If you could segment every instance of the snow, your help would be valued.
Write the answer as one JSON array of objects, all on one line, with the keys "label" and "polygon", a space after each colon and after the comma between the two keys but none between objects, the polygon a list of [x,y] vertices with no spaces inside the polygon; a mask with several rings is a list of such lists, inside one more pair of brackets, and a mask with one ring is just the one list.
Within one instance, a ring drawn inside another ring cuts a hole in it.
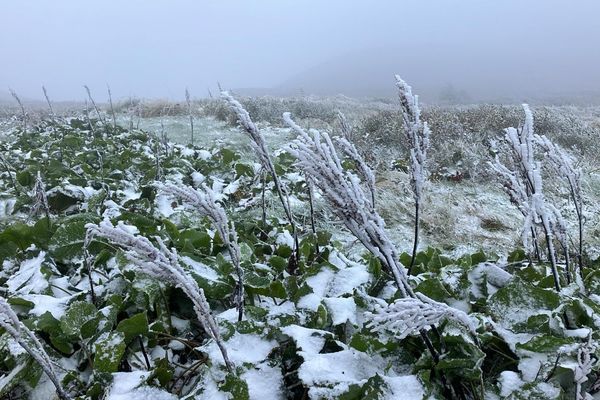
[{"label": "snow", "polygon": [[353,298],[324,298],[324,301],[331,316],[334,325],[344,324],[347,321],[355,325],[357,324],[356,314],[357,312],[356,304]]},{"label": "snow", "polygon": [[191,175],[192,180],[195,187],[199,187],[206,179],[206,177],[202,174],[200,172],[194,171]]},{"label": "snow", "polygon": [[284,400],[286,397],[282,388],[283,378],[280,368],[271,367],[265,363],[261,363],[255,368],[249,370],[241,374],[241,379],[247,383],[249,391],[250,400]]},{"label": "snow", "polygon": [[9,292],[17,294],[39,293],[48,288],[49,284],[47,279],[41,271],[41,267],[46,255],[45,251],[40,251],[37,257],[23,261],[20,265],[19,271],[15,273],[7,280],[6,284]]},{"label": "snow", "polygon": [[202,277],[210,281],[218,281],[219,277],[216,271],[210,267],[203,263],[195,260],[188,256],[183,256],[180,259],[186,266],[190,267],[193,272]]},{"label": "snow", "polygon": [[322,297],[317,295],[313,293],[311,293],[304,296],[299,299],[297,304],[298,308],[308,309],[309,310],[313,311],[317,311],[318,307],[322,304]]},{"label": "snow", "polygon": [[48,312],[56,319],[59,321],[66,311],[68,304],[76,295],[57,298],[53,296],[38,294],[29,294],[20,296],[25,300],[32,302],[35,306],[28,313],[35,316],[40,316]]},{"label": "snow", "polygon": [[353,294],[354,289],[368,282],[370,278],[370,276],[365,267],[367,266],[359,265],[357,266],[349,267],[338,272],[337,272],[328,286],[328,295],[337,297],[346,294]]},{"label": "snow", "polygon": [[334,271],[328,268],[325,268],[317,274],[306,278],[306,284],[313,289],[313,293],[318,296],[322,297],[326,295],[328,285],[334,275]]},{"label": "snow", "polygon": [[323,354],[315,354],[310,357],[304,357],[304,362],[299,369],[298,376],[306,385],[310,387],[309,394],[312,399],[318,399],[322,398],[331,399],[335,399],[348,390],[351,384],[363,385],[368,379],[386,368],[385,362],[380,357],[368,355],[350,348],[339,352]]},{"label": "snow", "polygon": [[[230,360],[236,365],[240,365],[244,363],[256,364],[266,359],[270,352],[277,346],[277,342],[273,340],[266,340],[255,334],[241,334],[237,332],[228,339],[225,343]],[[221,354],[215,342],[213,341],[199,348],[199,350],[207,352],[211,361],[220,365],[224,364]]]},{"label": "snow", "polygon": [[171,200],[166,196],[162,194],[159,194],[156,198],[156,204],[160,215],[167,218],[172,215],[175,211],[172,206],[171,204]]},{"label": "snow", "polygon": [[150,373],[146,371],[135,371],[133,372],[123,372],[113,373],[113,382],[108,391],[107,400],[146,400],[150,399],[155,400],[177,400],[176,396],[158,388],[143,385],[146,379],[149,377]]},{"label": "snow", "polygon": [[276,244],[279,245],[286,245],[291,248],[294,248],[294,240],[292,236],[288,230],[284,230],[283,232],[277,235],[276,240]]},{"label": "snow", "polygon": [[513,392],[519,390],[525,383],[519,376],[516,372],[512,371],[503,371],[498,379],[500,386],[500,395],[503,397],[507,397]]},{"label": "snow", "polygon": [[199,158],[203,160],[207,160],[211,158],[212,156],[212,154],[208,151],[203,149],[201,150],[197,150],[197,154]]},{"label": "snow", "polygon": [[386,394],[385,399],[388,400],[419,400],[423,398],[425,394],[423,386],[416,376],[412,375],[406,375],[408,376],[388,377],[384,377],[384,380],[387,384],[391,393]]},{"label": "snow", "polygon": [[325,337],[332,337],[331,333],[327,331],[307,328],[297,325],[290,325],[285,327],[281,328],[281,332],[286,335],[291,337],[295,341],[296,345],[299,349],[299,353],[302,355],[312,356],[320,352],[325,343]]}]

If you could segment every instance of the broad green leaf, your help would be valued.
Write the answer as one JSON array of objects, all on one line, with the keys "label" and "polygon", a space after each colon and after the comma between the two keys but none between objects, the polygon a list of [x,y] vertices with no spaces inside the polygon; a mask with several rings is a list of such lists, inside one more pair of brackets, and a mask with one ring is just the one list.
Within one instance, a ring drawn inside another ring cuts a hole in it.
[{"label": "broad green leaf", "polygon": [[126,349],[125,334],[121,332],[117,332],[113,331],[100,337],[94,344],[95,351],[94,360],[94,370],[100,372],[105,372],[110,373],[117,372],[120,363]]},{"label": "broad green leaf", "polygon": [[141,312],[127,319],[121,321],[117,326],[116,330],[125,334],[125,340],[128,344],[132,340],[139,335],[144,335],[148,333],[148,320],[146,312]]}]

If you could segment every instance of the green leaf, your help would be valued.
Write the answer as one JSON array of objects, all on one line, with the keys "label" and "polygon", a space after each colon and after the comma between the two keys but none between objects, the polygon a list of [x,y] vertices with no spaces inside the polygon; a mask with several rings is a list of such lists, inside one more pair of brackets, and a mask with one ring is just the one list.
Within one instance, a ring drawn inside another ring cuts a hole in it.
[{"label": "green leaf", "polygon": [[530,351],[538,353],[555,353],[560,347],[564,345],[573,343],[575,341],[571,338],[558,337],[550,335],[540,335],[533,338],[527,342],[522,344],[517,342],[516,348]]},{"label": "green leaf", "polygon": [[174,223],[167,219],[163,219],[162,221],[164,226],[167,233],[171,239],[171,240],[175,241],[179,239],[180,233],[177,227]]},{"label": "green leaf", "polygon": [[288,264],[287,260],[285,258],[275,255],[269,258],[269,264],[273,267],[275,271],[279,272],[283,272],[286,268]]},{"label": "green leaf", "polygon": [[491,296],[488,302],[488,311],[496,318],[513,325],[527,320],[530,316],[542,314],[546,311],[552,310],[558,306],[559,302],[559,298],[555,291],[551,289],[545,289],[539,288],[516,277],[506,286],[498,290],[495,294]]},{"label": "green leaf", "polygon": [[23,170],[16,173],[16,178],[19,184],[25,187],[32,187],[34,183],[34,179],[31,173],[27,170]]},{"label": "green leaf", "polygon": [[118,368],[126,349],[125,334],[121,332],[116,332],[114,331],[100,337],[94,344],[95,349],[94,362],[94,370],[100,372],[113,373],[118,371]]},{"label": "green leaf", "polygon": [[[67,335],[73,337],[91,337],[90,330],[93,335],[94,329],[89,325],[85,325],[92,320],[91,324],[97,326],[100,319],[96,317],[98,313],[96,307],[91,303],[83,301],[76,301],[71,303],[68,309],[62,317],[60,322],[62,331]],[[87,328],[85,332],[83,327]],[[84,336],[84,333],[89,334]]]},{"label": "green leaf", "polygon": [[146,312],[142,312],[127,319],[121,321],[117,326],[116,330],[120,332],[124,333],[126,344],[132,341],[136,336],[140,335],[144,335],[148,333],[148,320]]},{"label": "green leaf", "polygon": [[280,280],[275,280],[277,281],[272,281],[270,285],[270,296],[276,298],[286,299],[287,297],[287,293],[283,284]]},{"label": "green leaf", "polygon": [[233,399],[238,400],[249,400],[249,394],[248,387],[245,381],[236,376],[232,374],[228,374],[225,379],[225,381],[220,387],[221,390],[231,393]]},{"label": "green leaf", "polygon": [[432,278],[423,280],[415,289],[415,291],[422,293],[431,298],[437,301],[443,302],[445,300],[452,297],[451,293],[449,292],[438,278]]},{"label": "green leaf", "polygon": [[86,231],[85,225],[89,223],[95,223],[99,222],[99,217],[93,214],[80,214],[66,220],[59,226],[49,242],[49,248],[53,256],[58,260],[62,262],[66,262],[74,258],[83,256],[83,248]]}]

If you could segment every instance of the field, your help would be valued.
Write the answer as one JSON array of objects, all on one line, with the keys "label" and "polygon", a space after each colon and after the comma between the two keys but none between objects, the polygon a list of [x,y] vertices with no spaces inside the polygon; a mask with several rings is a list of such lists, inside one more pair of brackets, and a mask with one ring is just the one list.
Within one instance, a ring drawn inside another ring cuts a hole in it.
[{"label": "field", "polygon": [[[341,97],[268,98],[206,99],[184,104],[130,100],[94,111],[73,103],[50,112],[29,107],[25,118],[17,107],[5,106],[0,116],[0,398],[157,399],[589,399],[600,394],[600,260],[600,141],[600,107],[532,106],[532,126],[523,107],[489,105],[425,107],[413,122],[413,140],[423,140],[423,119],[431,130],[427,155],[422,161],[407,136],[412,128],[397,100],[359,100]],[[489,165],[495,161],[516,170],[520,159],[512,157],[504,130],[514,126],[523,141],[527,132],[545,135],[567,155],[581,190],[581,202],[574,201],[566,170],[552,169],[552,155],[537,141],[529,171],[544,180],[523,192],[530,204],[510,202],[510,185]],[[311,128],[344,138],[330,143]],[[414,254],[415,218],[419,224],[418,252]],[[243,106],[253,120],[244,119]],[[281,117],[288,110],[293,121]]]}]

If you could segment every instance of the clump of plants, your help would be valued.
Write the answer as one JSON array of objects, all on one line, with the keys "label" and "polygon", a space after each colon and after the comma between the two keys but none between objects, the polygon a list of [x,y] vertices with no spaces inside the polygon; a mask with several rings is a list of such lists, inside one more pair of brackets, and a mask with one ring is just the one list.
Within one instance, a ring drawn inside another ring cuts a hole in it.
[{"label": "clump of plants", "polygon": [[[430,159],[435,148],[436,129],[429,129],[409,85],[398,79],[403,138],[411,159],[407,167],[415,205],[415,238],[413,251],[403,253],[392,239],[378,210],[377,173],[353,141],[360,136],[360,126],[352,126],[336,112],[333,117],[343,122],[341,138],[302,125],[293,110],[280,118],[298,138],[279,152],[268,152],[261,132],[242,103],[225,93],[222,105],[248,136],[256,153],[244,160],[236,148],[175,145],[150,132],[120,126],[93,104],[78,115],[19,124],[0,145],[0,191],[9,211],[0,228],[0,397],[17,398],[33,393],[47,398],[98,399],[124,396],[160,399],[377,399],[409,398],[487,399],[502,398],[587,399],[599,390],[600,273],[595,262],[585,260],[582,235],[572,234],[561,221],[566,219],[543,193],[544,163],[569,187],[577,218],[584,213],[580,174],[571,155],[548,138],[534,135],[533,118],[527,107],[523,126],[506,130],[506,147],[499,147],[491,171],[498,173],[505,190],[524,216],[523,247],[502,258],[481,252],[450,258],[435,248],[418,248],[419,218]],[[340,222],[340,232],[322,228],[319,219]],[[192,117],[191,102],[184,111]],[[568,239],[580,238],[574,247]]]}]

